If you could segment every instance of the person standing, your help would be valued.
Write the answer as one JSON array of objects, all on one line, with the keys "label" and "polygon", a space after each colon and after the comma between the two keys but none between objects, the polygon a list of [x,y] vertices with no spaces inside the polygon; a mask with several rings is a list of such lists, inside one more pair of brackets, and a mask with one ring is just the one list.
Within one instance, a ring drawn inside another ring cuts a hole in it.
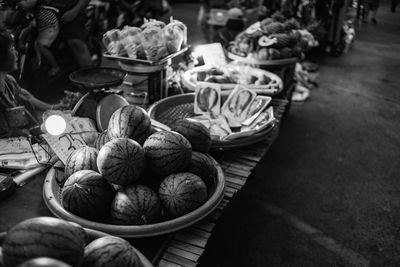
[{"label": "person standing", "polygon": [[399,0],[392,0],[391,3],[391,12],[393,12],[394,13],[398,4]]},{"label": "person standing", "polygon": [[379,8],[379,0],[369,0],[369,9],[371,13],[371,20],[373,24],[377,24],[377,22],[376,18],[377,12]]},{"label": "person standing", "polygon": [[10,124],[11,109],[23,106],[32,116],[29,120],[37,120],[36,115],[36,111],[43,111],[51,109],[58,109],[67,108],[68,106],[62,103],[52,105],[42,101],[33,96],[30,92],[20,87],[14,78],[9,74],[18,68],[18,54],[14,46],[13,40],[10,34],[5,30],[0,29],[0,138],[24,135],[27,131],[14,129]]},{"label": "person standing", "polygon": [[66,39],[68,45],[72,51],[75,58],[81,68],[83,68],[92,66],[92,62],[90,53],[88,47],[86,43],[86,36],[85,21],[84,10],[91,0],[47,0],[53,2],[53,5],[58,3],[61,7],[61,16],[60,20],[61,28],[60,33],[64,39]]}]

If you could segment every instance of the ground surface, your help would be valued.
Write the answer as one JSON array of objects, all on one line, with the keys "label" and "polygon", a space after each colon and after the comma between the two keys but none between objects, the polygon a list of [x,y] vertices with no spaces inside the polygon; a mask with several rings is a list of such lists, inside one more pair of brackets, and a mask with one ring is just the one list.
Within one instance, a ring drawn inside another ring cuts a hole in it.
[{"label": "ground surface", "polygon": [[321,68],[318,80],[320,87],[311,93],[311,98],[302,104],[294,104],[281,130],[278,140],[256,169],[254,176],[231,204],[222,217],[200,262],[200,266],[351,266],[348,262],[312,241],[310,237],[268,212],[264,205],[272,204],[283,209],[332,238],[343,247],[361,255],[373,266],[400,266],[400,160],[400,87],[400,13],[390,13],[389,6],[383,3],[378,14],[378,25],[364,24],[358,26],[356,41],[348,53],[338,58],[328,57],[320,60]]}]

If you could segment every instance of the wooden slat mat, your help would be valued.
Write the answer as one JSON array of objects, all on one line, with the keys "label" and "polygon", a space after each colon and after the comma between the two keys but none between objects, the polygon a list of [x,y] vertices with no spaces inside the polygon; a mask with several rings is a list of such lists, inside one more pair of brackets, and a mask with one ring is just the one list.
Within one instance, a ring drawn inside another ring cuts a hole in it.
[{"label": "wooden slat mat", "polygon": [[226,188],[224,198],[218,207],[205,219],[189,227],[172,234],[170,240],[164,248],[160,258],[157,261],[157,266],[164,267],[183,267],[187,267],[196,266],[198,260],[204,251],[207,243],[218,220],[224,209],[229,203],[232,198],[245,184],[247,179],[263,156],[268,150],[278,135],[279,129],[279,125],[288,103],[287,100],[274,99],[272,103],[277,121],[277,126],[266,137],[264,141],[242,148],[220,152],[212,155],[220,164],[224,172],[226,183]]}]

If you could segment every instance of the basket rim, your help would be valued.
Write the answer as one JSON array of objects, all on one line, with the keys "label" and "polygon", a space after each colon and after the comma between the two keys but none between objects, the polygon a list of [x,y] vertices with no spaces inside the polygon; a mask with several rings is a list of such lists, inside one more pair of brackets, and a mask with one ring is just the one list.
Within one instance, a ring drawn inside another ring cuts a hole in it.
[{"label": "basket rim", "polygon": [[[276,95],[283,91],[284,88],[282,79],[277,75],[271,71],[265,70],[258,68],[248,66],[246,67],[250,69],[255,72],[261,73],[278,82],[279,89],[277,90],[270,89],[268,85],[243,84],[243,86],[251,90],[253,89],[266,90],[271,90],[270,96]],[[194,72],[209,68],[209,66],[201,66],[199,67],[195,67],[192,69],[185,71],[182,75],[182,81],[183,85],[187,87],[191,91],[195,91],[197,83],[190,82],[190,73]],[[214,83],[220,85],[221,90],[231,90],[241,84],[231,83]]]},{"label": "basket rim", "polygon": [[[277,126],[276,119],[275,122],[269,127],[258,132],[251,136],[243,137],[237,139],[224,141],[218,140],[212,140],[211,150],[220,150],[237,148],[247,146],[261,141],[265,139],[267,135],[274,130]],[[182,98],[193,98],[194,100],[195,93],[185,93],[187,94],[182,94],[169,97],[162,99],[156,102],[148,108],[148,113],[151,119],[159,122],[155,117],[155,113],[158,106],[167,103],[171,102],[175,102]],[[166,125],[169,126],[171,125]]]},{"label": "basket rim", "polygon": [[214,192],[205,203],[195,210],[177,218],[157,223],[145,225],[115,225],[91,221],[75,215],[64,209],[59,201],[57,192],[54,191],[54,188],[59,188],[55,177],[56,171],[53,166],[48,172],[45,179],[42,192],[44,201],[49,210],[57,217],[67,220],[75,222],[86,228],[92,229],[112,235],[128,238],[138,238],[162,235],[176,231],[187,227],[207,217],[211,212],[215,210],[222,200],[224,196],[225,188],[225,180],[223,171],[217,161],[210,156],[213,160],[219,176],[216,179],[216,187]]}]

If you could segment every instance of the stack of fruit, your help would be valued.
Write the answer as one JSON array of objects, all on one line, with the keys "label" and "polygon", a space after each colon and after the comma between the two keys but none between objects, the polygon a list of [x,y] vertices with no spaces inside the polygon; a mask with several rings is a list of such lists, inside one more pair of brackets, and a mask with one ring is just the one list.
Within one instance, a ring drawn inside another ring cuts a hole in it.
[{"label": "stack of fruit", "polygon": [[295,57],[300,58],[303,52],[308,49],[310,33],[303,29],[297,20],[293,18],[287,19],[278,12],[274,14],[271,18],[267,18],[252,25],[244,31],[238,34],[233,42],[228,46],[228,51],[236,55],[262,61],[282,59]]},{"label": "stack of fruit", "polygon": [[66,267],[78,267],[82,266],[89,267],[105,266],[114,267],[126,266],[139,267],[151,266],[147,259],[128,242],[122,238],[104,235],[93,240],[93,236],[78,224],[51,217],[39,217],[23,221],[8,230],[3,240],[2,249],[0,246],[0,266],[11,267],[47,267],[51,266]]},{"label": "stack of fruit", "polygon": [[187,45],[187,29],[186,25],[179,21],[175,20],[171,17],[169,24],[153,19],[145,20],[145,22],[140,28],[131,26],[125,26],[122,30],[114,29],[107,31],[103,36],[103,42],[109,54],[113,56],[119,56],[134,59],[145,59],[153,61],[157,61],[167,56],[180,50]]},{"label": "stack of fruit", "polygon": [[123,225],[139,225],[157,223],[184,215],[198,208],[208,200],[210,189],[217,177],[218,173],[213,160],[207,153],[211,145],[211,140],[209,130],[199,122],[187,119],[176,122],[171,131],[162,131],[151,134],[151,121],[145,110],[137,106],[129,105],[120,108],[111,116],[107,130],[99,135],[93,147],[83,146],[73,152],[68,159],[65,165],[65,181],[61,193],[63,207],[70,212],[84,218],[100,222]]}]

